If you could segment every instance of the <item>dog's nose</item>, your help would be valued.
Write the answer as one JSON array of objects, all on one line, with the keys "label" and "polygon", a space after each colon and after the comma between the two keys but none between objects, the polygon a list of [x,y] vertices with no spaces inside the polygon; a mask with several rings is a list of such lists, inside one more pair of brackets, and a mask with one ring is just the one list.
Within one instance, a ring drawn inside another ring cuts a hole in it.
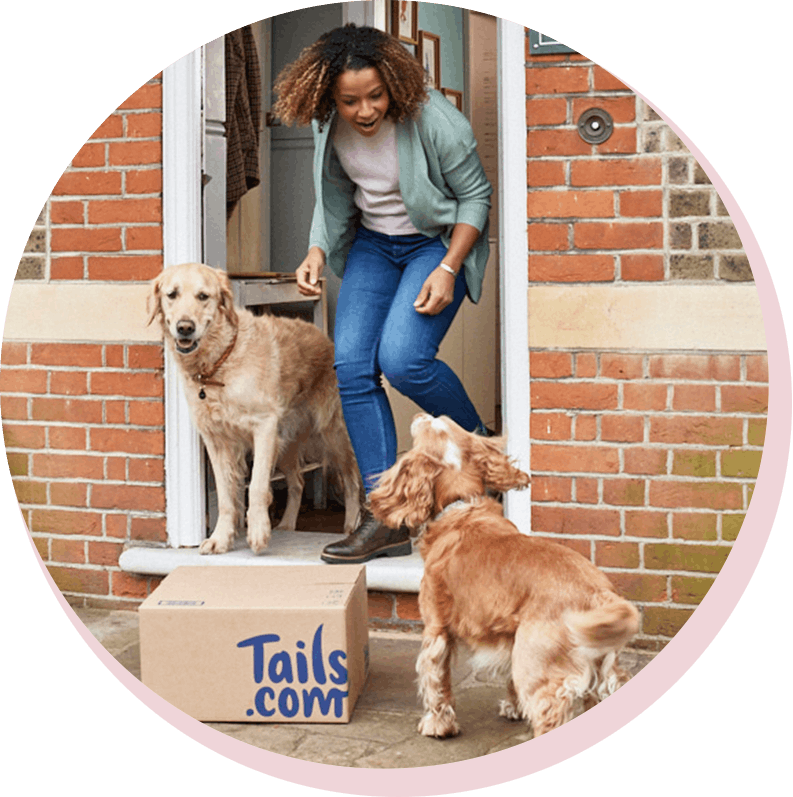
[{"label": "dog's nose", "polygon": [[177,323],[176,327],[178,334],[182,337],[188,337],[192,335],[195,331],[195,322],[188,320],[182,320]]}]

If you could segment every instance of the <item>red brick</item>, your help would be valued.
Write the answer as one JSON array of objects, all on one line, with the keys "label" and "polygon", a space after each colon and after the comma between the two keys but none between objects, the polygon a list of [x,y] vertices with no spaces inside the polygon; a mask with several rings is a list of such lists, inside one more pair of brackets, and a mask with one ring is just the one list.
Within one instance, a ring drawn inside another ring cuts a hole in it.
[{"label": "red brick", "polygon": [[110,567],[117,567],[118,563],[119,557],[124,547],[123,543],[108,542],[102,541],[90,541],[88,544],[88,563]]},{"label": "red brick", "polygon": [[6,448],[21,448],[30,449],[43,448],[45,444],[45,428],[41,426],[35,426],[24,424],[15,424],[3,423],[3,432]]},{"label": "red brick", "polygon": [[111,452],[117,452],[154,455],[162,455],[164,451],[164,440],[162,432],[145,430],[111,429],[98,428],[90,430],[92,450]]},{"label": "red brick", "polygon": [[723,418],[716,416],[653,416],[650,422],[649,441],[655,443],[679,443],[699,445],[741,445],[743,421],[739,418]]},{"label": "red brick", "polygon": [[97,395],[118,395],[128,397],[150,397],[161,396],[163,392],[162,374],[155,372],[122,373],[106,372],[97,372],[92,375],[91,384],[91,393]]},{"label": "red brick", "polygon": [[164,423],[164,406],[162,402],[152,401],[133,401],[129,403],[129,423],[133,425],[148,426],[162,426]]},{"label": "red brick", "polygon": [[542,157],[586,155],[590,153],[590,145],[586,143],[574,129],[534,129],[528,132],[527,141],[527,157]]},{"label": "red brick", "polygon": [[565,123],[567,114],[567,102],[565,98],[544,98],[542,99],[528,99],[526,105],[526,123],[528,127],[548,125],[559,125]]},{"label": "red brick", "polygon": [[105,143],[86,143],[74,157],[72,160],[72,166],[78,168],[105,166]]},{"label": "red brick", "polygon": [[126,115],[127,132],[127,136],[131,138],[148,138],[161,136],[162,132],[162,113],[135,113]]},{"label": "red brick", "polygon": [[663,212],[662,203],[662,191],[630,191],[620,193],[619,200],[620,215],[628,217],[661,217]]},{"label": "red brick", "polygon": [[615,510],[580,508],[565,508],[542,506],[535,505],[532,509],[532,530],[545,533],[589,535],[616,536],[620,535],[619,511]]},{"label": "red brick", "polygon": [[543,413],[533,412],[531,416],[531,435],[532,439],[549,440],[569,440],[571,431],[572,419],[570,415],[563,413]]},{"label": "red brick", "polygon": [[71,366],[86,367],[97,367],[102,365],[102,346],[94,344],[64,343],[31,344],[31,363],[37,365]]},{"label": "red brick", "polygon": [[135,199],[125,198],[117,200],[91,200],[88,205],[88,221],[92,224],[119,223],[137,223],[158,222],[162,220],[162,204],[160,198],[142,199]]},{"label": "red brick", "polygon": [[645,482],[641,479],[606,479],[603,485],[603,497],[604,503],[611,505],[628,506],[640,506],[644,504],[645,498]]},{"label": "red brick", "polygon": [[128,597],[142,599],[147,598],[148,590],[147,577],[131,574],[121,571],[112,571],[112,594],[118,597]]},{"label": "red brick", "polygon": [[534,378],[559,378],[572,376],[572,357],[569,353],[551,352],[530,352],[530,375]]},{"label": "red brick", "polygon": [[51,540],[50,557],[53,562],[75,564],[85,564],[86,560],[85,551],[85,542],[83,541],[56,538]]},{"label": "red brick", "polygon": [[62,593],[71,593],[107,594],[109,585],[109,575],[107,571],[97,569],[61,567],[48,565],[48,570],[56,585]]},{"label": "red brick", "polygon": [[68,195],[75,196],[115,195],[121,194],[121,173],[114,171],[90,171],[86,172],[66,171],[53,188],[53,196],[64,196]]},{"label": "red brick", "polygon": [[119,251],[121,247],[121,230],[117,228],[103,228],[54,228],[51,233],[51,247],[53,252],[58,251],[88,252],[103,251]]},{"label": "red brick", "polygon": [[543,444],[534,444],[532,451],[532,469],[536,472],[569,472],[592,473],[619,473],[619,457],[617,448],[594,446],[582,446]]},{"label": "red brick", "polygon": [[163,541],[167,540],[166,526],[166,522],[164,518],[140,518],[132,517],[131,522],[130,538],[134,540]]},{"label": "red brick", "polygon": [[597,416],[593,415],[577,414],[575,424],[575,440],[580,441],[592,441],[596,439],[597,435]]},{"label": "red brick", "polygon": [[630,569],[637,569],[640,563],[639,547],[637,543],[625,542],[605,542],[595,541],[595,564],[599,567],[608,567]]},{"label": "red brick", "polygon": [[764,445],[766,433],[767,421],[765,418],[751,418],[748,420],[747,441],[748,444],[754,446],[760,446]]},{"label": "red brick", "polygon": [[532,481],[532,489],[531,496],[533,501],[546,502],[570,502],[572,493],[572,480],[568,478],[550,477],[537,476]]},{"label": "red brick", "polygon": [[575,499],[577,503],[592,504],[596,504],[599,500],[599,479],[579,478],[575,478]]},{"label": "red brick", "polygon": [[740,357],[736,355],[652,355],[650,359],[650,377],[655,378],[664,378],[694,380],[711,380],[723,382],[740,380]]},{"label": "red brick", "polygon": [[642,628],[642,632],[648,635],[674,637],[679,631],[692,614],[691,610],[662,607],[645,607]]},{"label": "red brick", "polygon": [[672,600],[676,603],[693,604],[699,604],[705,596],[713,584],[715,579],[711,577],[696,577],[672,576],[671,583]]},{"label": "red brick", "polygon": [[107,118],[91,136],[91,139],[118,138],[123,136],[123,120],[121,115],[117,114],[113,114]]},{"label": "red brick", "polygon": [[391,594],[375,592],[369,592],[368,597],[368,615],[370,618],[387,619],[392,619],[394,616],[394,598]]},{"label": "red brick", "polygon": [[162,88],[161,84],[145,84],[128,98],[119,106],[119,110],[142,109],[154,109],[162,107]]},{"label": "red brick", "polygon": [[661,160],[657,158],[627,158],[623,159],[601,159],[574,161],[571,165],[571,173],[570,184],[574,186],[630,186],[661,185],[662,171]]},{"label": "red brick", "polygon": [[593,70],[594,87],[595,91],[617,91],[621,90],[630,91],[629,87],[620,81],[613,75],[597,65],[594,65]]},{"label": "red brick", "polygon": [[528,186],[535,187],[557,185],[562,185],[565,181],[565,168],[564,163],[560,161],[530,160],[528,163]]},{"label": "red brick", "polygon": [[664,538],[668,537],[668,530],[667,513],[648,511],[636,511],[630,510],[625,512],[625,534],[629,537],[647,537]]},{"label": "red brick", "polygon": [[673,513],[672,520],[672,537],[691,540],[714,541],[718,539],[717,524],[717,515],[712,513],[687,513]]},{"label": "red brick", "polygon": [[49,447],[53,450],[63,449],[82,450],[86,450],[87,433],[86,429],[68,426],[51,426],[49,429]]},{"label": "red brick", "polygon": [[102,479],[104,470],[102,458],[97,456],[62,454],[34,454],[33,459],[33,474],[39,478],[70,479],[86,479],[93,480]]},{"label": "red brick", "polygon": [[621,279],[628,281],[659,281],[664,279],[664,260],[662,255],[626,254],[621,257]]},{"label": "red brick", "polygon": [[592,98],[574,98],[572,103],[573,111],[573,119],[578,120],[582,113],[595,105],[599,108],[608,112],[612,117],[615,124],[625,124],[635,121],[636,111],[636,97],[632,95],[619,97],[598,97],[595,103]]},{"label": "red brick", "polygon": [[421,616],[418,603],[418,595],[414,593],[396,593],[395,597],[396,611],[396,616],[402,620],[421,620]]},{"label": "red brick", "polygon": [[656,475],[666,474],[667,470],[667,449],[657,449],[637,448],[631,447],[624,450],[624,468],[626,473]]},{"label": "red brick", "polygon": [[683,571],[716,573],[720,571],[731,549],[730,547],[724,546],[689,544],[671,544],[659,543],[655,544],[647,543],[645,547],[645,568],[650,569],[673,571]]},{"label": "red brick", "polygon": [[124,346],[121,344],[107,344],[104,348],[104,362],[106,367],[111,368],[121,368],[125,367],[124,354]]},{"label": "red brick", "polygon": [[83,484],[52,482],[50,485],[50,502],[53,506],[76,507],[87,507],[87,486]]},{"label": "red brick", "polygon": [[529,281],[536,282],[608,282],[615,280],[615,261],[613,256],[609,255],[529,255]]},{"label": "red brick", "polygon": [[768,409],[768,388],[752,386],[734,386],[722,385],[721,390],[721,410],[726,413],[733,412],[760,413],[766,413]]},{"label": "red brick", "polygon": [[629,384],[623,386],[623,407],[627,410],[649,410],[660,411],[665,409],[667,404],[667,386],[660,384]]},{"label": "red brick", "polygon": [[702,412],[711,412],[716,410],[716,390],[714,386],[698,385],[685,385],[680,384],[674,385],[672,405],[674,410],[690,410]]},{"label": "red brick", "polygon": [[528,191],[528,218],[610,218],[614,216],[614,200],[613,193],[609,191],[569,191],[546,190],[542,191]]},{"label": "red brick", "polygon": [[102,419],[102,408],[101,401],[95,401],[79,399],[45,398],[35,398],[32,403],[31,417],[35,420],[39,420],[72,423],[100,423]]},{"label": "red brick", "polygon": [[114,281],[147,281],[154,278],[163,270],[163,258],[159,255],[128,255],[126,256],[98,257],[88,257],[88,278],[93,280]]},{"label": "red brick", "polygon": [[128,194],[153,194],[162,192],[162,173],[161,169],[155,168],[140,170],[131,170],[126,172],[125,181],[125,189]]},{"label": "red brick", "polygon": [[[105,518],[105,526],[107,536],[121,539],[125,539],[127,535],[128,516],[126,514],[107,514]],[[161,526],[164,534],[164,519],[133,518],[132,521],[133,526],[137,520],[145,524],[157,525],[158,530]],[[155,536],[147,537],[142,534],[138,537],[132,537],[132,539],[155,539]],[[165,541],[165,535],[161,539]]]},{"label": "red brick", "polygon": [[601,376],[613,379],[641,379],[643,375],[643,367],[644,359],[642,355],[634,355],[603,353],[601,356]]},{"label": "red brick", "polygon": [[[107,457],[105,465],[106,480],[111,481],[127,481],[127,459],[124,457]],[[140,481],[139,479],[132,481]]]},{"label": "red brick", "polygon": [[0,398],[0,413],[5,420],[27,420],[28,413],[27,410],[27,396],[13,396],[5,395]]},{"label": "red brick", "polygon": [[597,355],[590,353],[582,353],[580,352],[576,354],[575,363],[575,375],[579,378],[593,378],[597,377],[598,367]]},{"label": "red brick", "polygon": [[531,68],[526,70],[526,95],[551,94],[564,94],[580,92],[585,92],[589,90],[589,68],[584,66],[562,66],[550,68]]},{"label": "red brick", "polygon": [[746,357],[746,377],[748,382],[768,382],[768,362],[767,355],[750,355]]},{"label": "red brick", "polygon": [[666,577],[659,575],[609,572],[607,576],[619,593],[627,600],[646,603],[660,603],[667,600]]},{"label": "red brick", "polygon": [[162,346],[158,344],[156,345],[130,345],[128,350],[129,368],[134,369],[152,368],[159,369],[164,368],[163,351]]},{"label": "red brick", "polygon": [[590,561],[591,556],[591,545],[589,541],[584,539],[565,538],[561,538],[550,536],[545,536],[541,534],[532,535],[535,539],[546,540],[554,543],[558,545],[562,545],[575,551]]},{"label": "red brick", "polygon": [[[126,412],[127,402],[122,400],[118,401],[109,400],[105,402],[105,423],[110,424],[122,424],[127,422]],[[133,423],[131,419],[129,423]]]},{"label": "red brick", "polygon": [[108,161],[111,166],[142,165],[158,163],[162,163],[162,144],[158,141],[124,141],[109,143],[108,148]]},{"label": "red brick", "polygon": [[84,206],[83,202],[77,201],[56,201],[52,200],[50,207],[50,219],[53,224],[83,224],[85,220],[84,215]]},{"label": "red brick", "polygon": [[129,460],[129,481],[134,482],[142,482],[163,483],[164,479],[164,463],[162,459],[141,459],[133,458]]},{"label": "red brick", "polygon": [[598,409],[616,409],[618,398],[618,385],[593,382],[581,382],[571,383],[557,382],[553,383],[533,382],[531,386],[531,406],[538,409],[544,408],[585,409],[593,410]]},{"label": "red brick", "polygon": [[601,438],[604,441],[615,442],[642,442],[644,434],[644,419],[640,416],[604,415],[601,419]]},{"label": "red brick", "polygon": [[650,506],[659,507],[680,508],[684,507],[734,510],[743,508],[743,493],[741,484],[708,482],[698,483],[656,481],[650,483]]},{"label": "red brick", "polygon": [[126,234],[126,250],[162,250],[162,226],[156,226],[154,227],[139,227],[128,228]]},{"label": "red brick", "polygon": [[3,366],[14,365],[22,365],[27,364],[27,343],[15,343],[7,341],[2,341],[1,360]]},{"label": "red brick", "polygon": [[116,485],[96,484],[92,486],[91,503],[92,508],[109,509],[121,509],[143,511],[163,511],[165,506],[164,488],[134,485]]},{"label": "red brick", "polygon": [[27,478],[12,479],[12,484],[16,495],[17,501],[21,504],[43,504],[47,503],[47,484],[44,482],[35,482]]},{"label": "red brick", "polygon": [[663,223],[642,223],[620,222],[606,223],[582,222],[574,224],[574,241],[576,247],[584,249],[634,249],[661,248],[663,244]]},{"label": "red brick", "polygon": [[51,261],[50,274],[52,280],[76,280],[83,279],[84,275],[84,266],[83,257],[53,257]]},{"label": "red brick", "polygon": [[633,154],[637,153],[637,141],[636,128],[632,126],[628,127],[616,127],[613,133],[607,141],[597,146],[597,150],[600,155]]},{"label": "red brick", "polygon": [[561,251],[569,248],[568,237],[568,229],[567,225],[559,224],[552,224],[533,223],[528,225],[528,242],[530,251]]},{"label": "red brick", "polygon": [[47,372],[39,370],[32,370],[25,368],[12,368],[4,367],[0,373],[0,391],[4,393],[42,394],[47,392]]},{"label": "red brick", "polygon": [[55,395],[85,395],[87,391],[87,376],[86,372],[58,371],[53,371],[50,375],[50,394]]}]

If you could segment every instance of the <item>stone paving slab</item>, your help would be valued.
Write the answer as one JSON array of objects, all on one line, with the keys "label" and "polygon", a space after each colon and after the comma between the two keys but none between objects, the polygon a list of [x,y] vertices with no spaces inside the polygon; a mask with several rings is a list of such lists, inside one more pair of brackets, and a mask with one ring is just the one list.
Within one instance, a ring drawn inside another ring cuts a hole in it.
[{"label": "stone paving slab", "polygon": [[[533,736],[525,723],[510,721],[498,716],[498,701],[504,697],[504,685],[490,681],[484,675],[472,672],[465,649],[456,656],[452,671],[461,735],[440,741],[423,737],[415,730],[421,714],[416,691],[415,661],[420,647],[420,638],[413,634],[373,631],[370,635],[370,675],[349,724],[251,723],[207,723],[208,727],[255,747],[302,760],[338,766],[373,768],[423,767],[460,761],[501,751],[530,740]],[[140,678],[140,654],[137,612],[74,608],[76,614],[101,644],[135,677]],[[653,654],[628,651],[622,654],[622,664],[634,675],[652,660]]]}]

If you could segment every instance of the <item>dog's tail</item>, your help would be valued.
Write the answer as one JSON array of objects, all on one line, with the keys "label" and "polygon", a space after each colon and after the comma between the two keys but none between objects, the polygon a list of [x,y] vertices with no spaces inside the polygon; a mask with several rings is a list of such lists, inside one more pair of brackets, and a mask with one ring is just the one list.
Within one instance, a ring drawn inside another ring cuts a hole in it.
[{"label": "dog's tail", "polygon": [[589,611],[569,612],[565,618],[565,622],[573,642],[579,648],[583,649],[594,658],[620,649],[639,631],[639,614],[637,609],[627,601],[615,595],[604,594],[604,602]]}]

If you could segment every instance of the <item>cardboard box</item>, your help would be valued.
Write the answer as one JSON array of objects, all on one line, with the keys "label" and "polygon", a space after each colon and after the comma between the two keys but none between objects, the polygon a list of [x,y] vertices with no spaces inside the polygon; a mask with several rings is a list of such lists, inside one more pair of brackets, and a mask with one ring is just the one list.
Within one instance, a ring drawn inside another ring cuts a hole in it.
[{"label": "cardboard box", "polygon": [[264,567],[191,566],[175,569],[139,608],[142,682],[156,693],[192,717],[203,721],[348,723],[368,675],[368,614],[365,567],[360,565]]}]

